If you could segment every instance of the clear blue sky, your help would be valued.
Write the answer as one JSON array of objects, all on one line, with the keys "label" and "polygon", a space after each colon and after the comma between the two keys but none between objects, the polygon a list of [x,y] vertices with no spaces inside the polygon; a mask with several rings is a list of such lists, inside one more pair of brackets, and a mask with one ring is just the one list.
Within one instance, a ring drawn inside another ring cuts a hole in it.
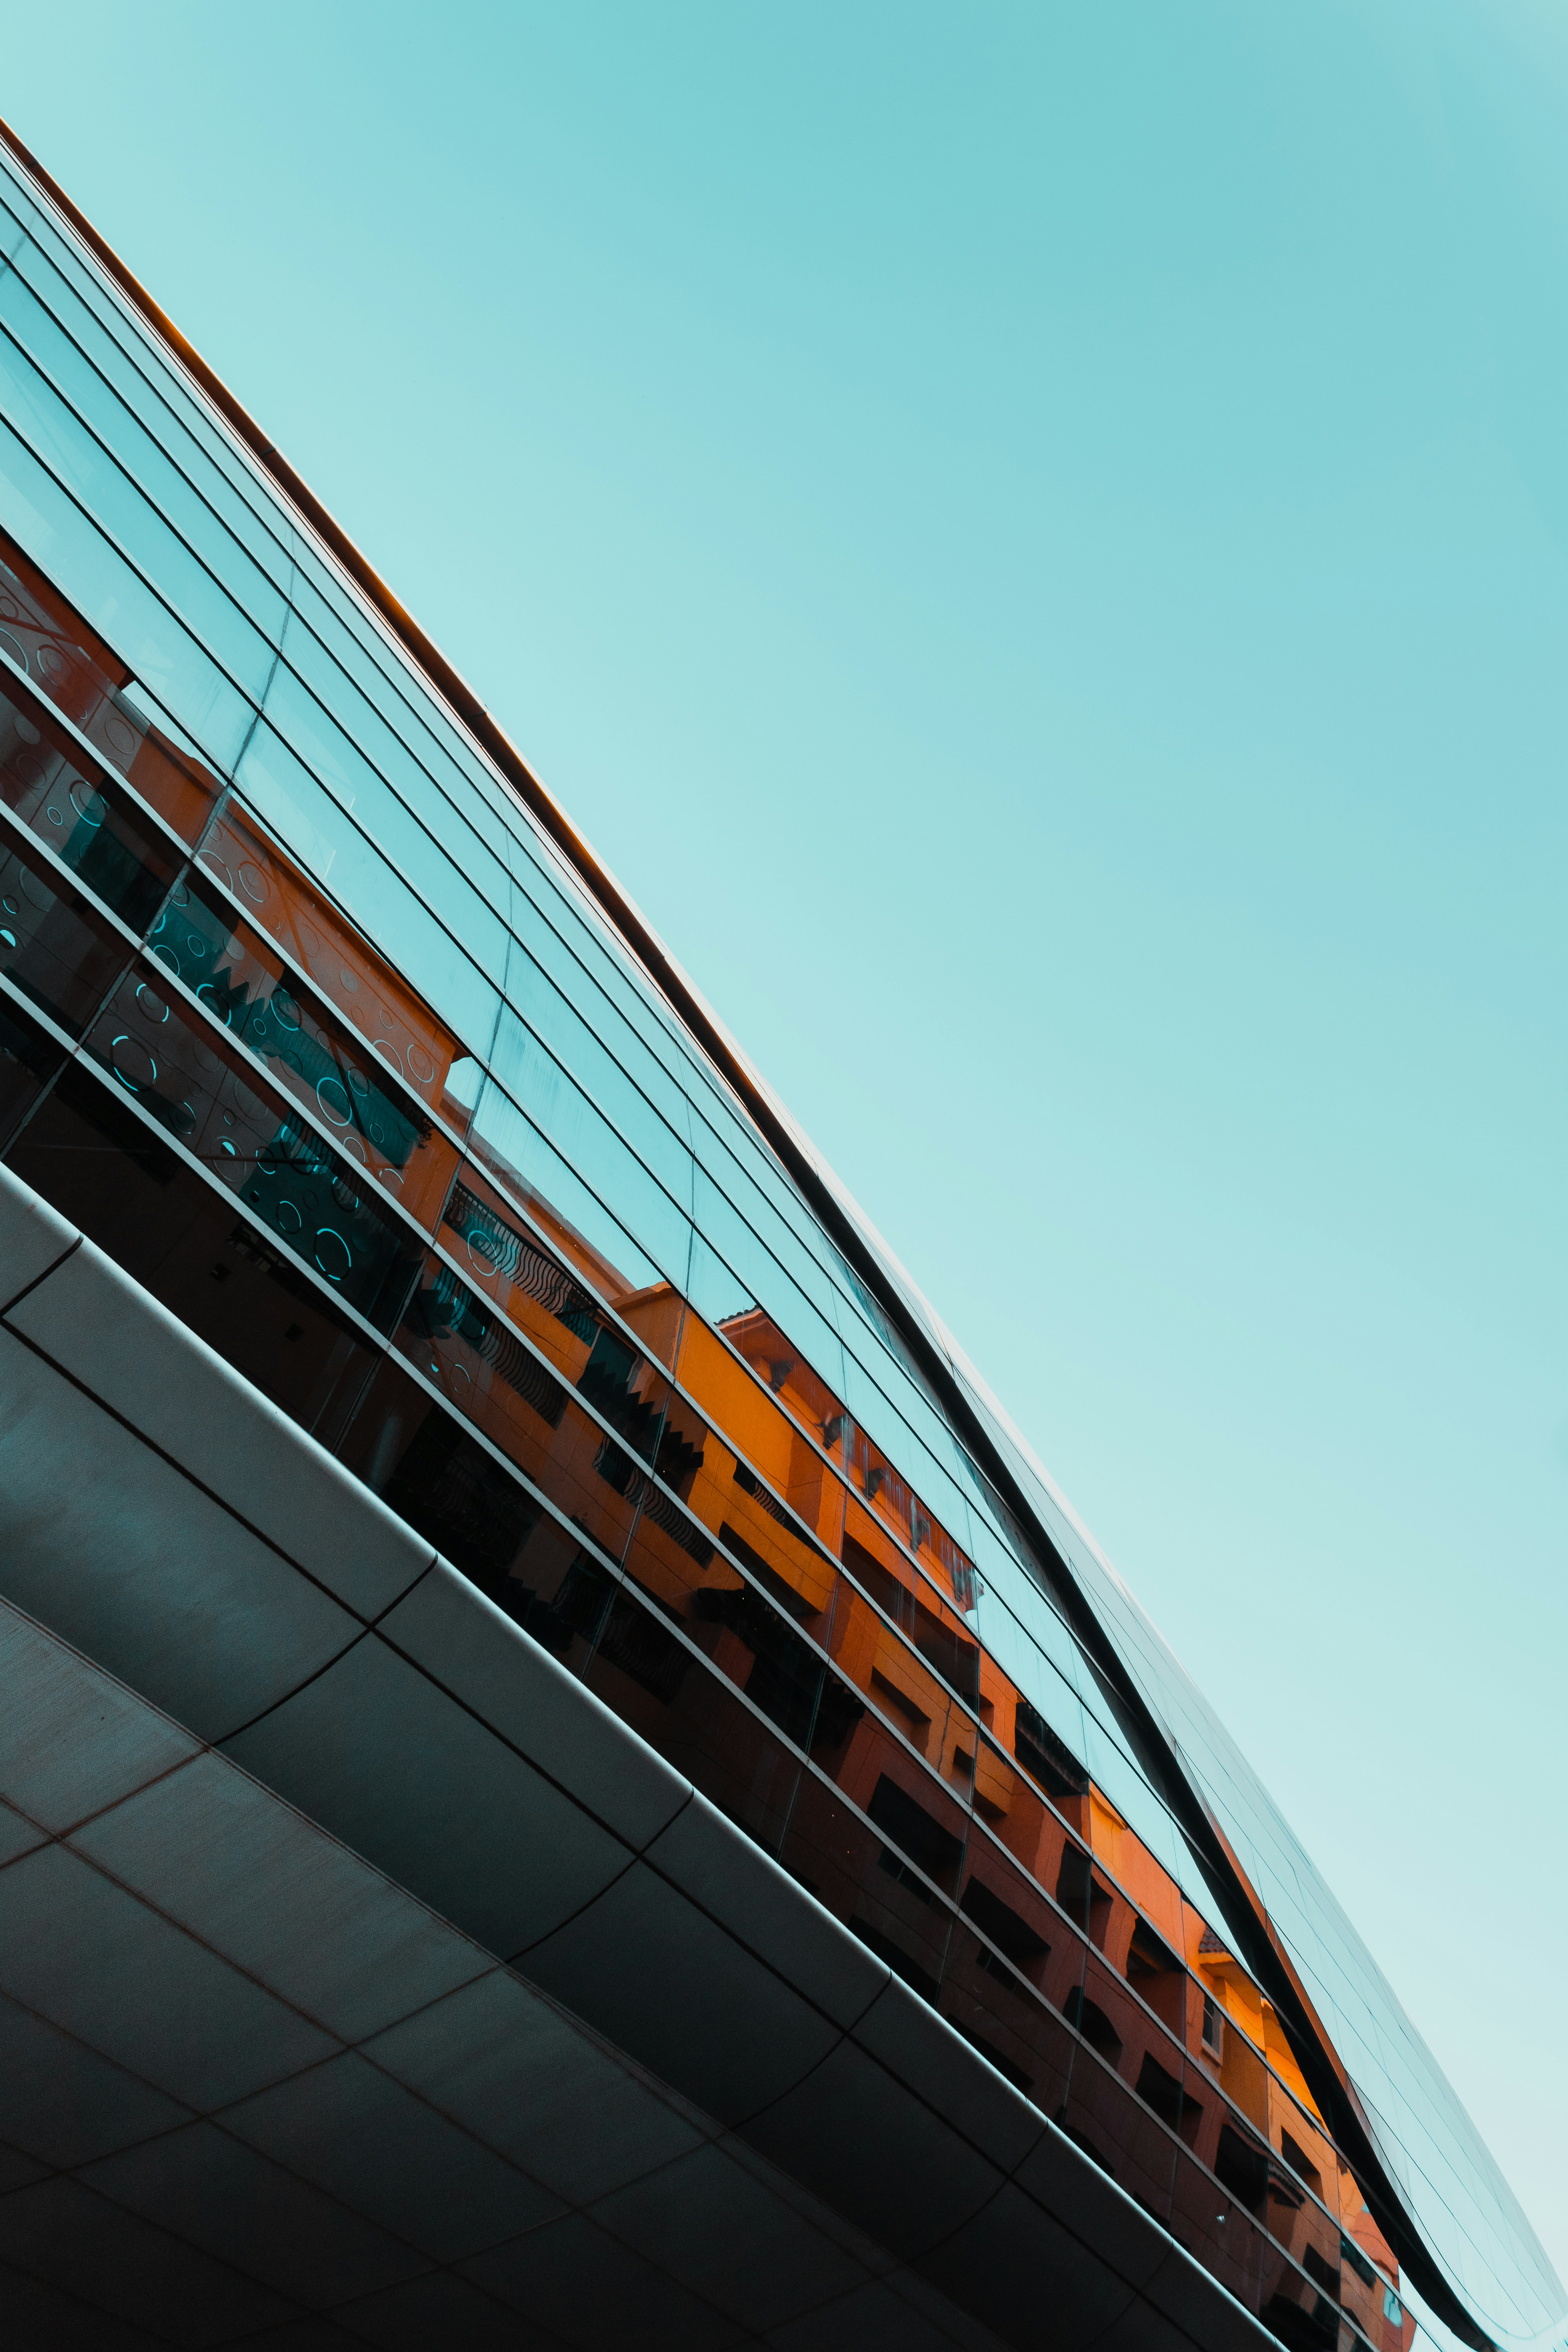
[{"label": "clear blue sky", "polygon": [[1568,10],[1527,0],[1141,0],[783,5],[89,6],[60,0],[7,20],[0,107],[251,408],[505,722],[869,1210],[1225,1715],[1342,1897],[1568,2270],[1564,1677],[1568,1453],[1564,914],[1568,687]]}]

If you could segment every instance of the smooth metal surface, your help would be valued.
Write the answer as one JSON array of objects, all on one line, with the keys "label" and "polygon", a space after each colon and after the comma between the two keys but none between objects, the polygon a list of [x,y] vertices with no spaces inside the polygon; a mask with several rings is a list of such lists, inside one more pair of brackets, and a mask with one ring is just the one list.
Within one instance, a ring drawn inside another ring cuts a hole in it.
[{"label": "smooth metal surface", "polygon": [[[9,1173],[0,1170],[0,2131],[8,2147],[0,2237],[10,2341],[44,2346],[294,2342],[923,2347],[1052,2344],[1236,2352],[1271,2340],[1182,2250],[869,1953],[576,1682]],[[100,1367],[82,1335],[110,1334]]]}]

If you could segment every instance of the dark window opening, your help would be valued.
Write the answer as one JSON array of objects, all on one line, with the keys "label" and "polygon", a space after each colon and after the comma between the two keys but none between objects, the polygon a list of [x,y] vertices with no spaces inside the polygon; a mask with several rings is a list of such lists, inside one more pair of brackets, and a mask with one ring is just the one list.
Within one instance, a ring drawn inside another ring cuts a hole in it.
[{"label": "dark window opening", "polygon": [[1146,1920],[1139,1916],[1135,1923],[1130,1947],[1126,1971],[1130,1981],[1138,1984],[1143,1979],[1163,1975],[1182,1973],[1181,1962]]},{"label": "dark window opening", "polygon": [[1375,2284],[1379,2274],[1373,2264],[1353,2240],[1342,2233],[1341,2242],[1341,2260],[1364,2285],[1370,2287]]},{"label": "dark window opening", "polygon": [[491,1598],[508,1605],[505,1587],[512,1566],[541,1517],[541,1508],[518,1482],[442,1409],[433,1405],[380,1491],[384,1502]]},{"label": "dark window opening", "polygon": [[1340,2298],[1341,2274],[1338,2263],[1328,2260],[1315,2246],[1307,2245],[1301,2252],[1301,2263],[1306,2273],[1321,2290],[1337,2304]]},{"label": "dark window opening", "polygon": [[1334,2352],[1338,2343],[1340,2316],[1337,2305],[1322,2295],[1314,2298],[1310,2309],[1283,2294],[1273,2294],[1260,2315],[1266,2326],[1292,2352]]},{"label": "dark window opening", "polygon": [[1065,2105],[1055,2118],[1058,2127],[1065,2137],[1110,2179],[1116,2179],[1116,2166],[1091,2139],[1067,2121],[1067,2109]]},{"label": "dark window opening", "polygon": [[1087,1930],[1095,1945],[1103,1947],[1112,1911],[1112,1896],[1094,1873],[1088,1854],[1070,1839],[1065,1844],[1055,1892],[1058,1903],[1069,1918]]},{"label": "dark window opening", "polygon": [[1182,2082],[1158,2063],[1151,2053],[1145,2053],[1136,2084],[1138,2095],[1191,2146],[1195,2140],[1202,2117],[1203,2103],[1184,2091]]},{"label": "dark window opening", "polygon": [[1034,2079],[986,2039],[955,2017],[949,2017],[947,2021],[1006,2081],[1026,2096],[1031,2094]]},{"label": "dark window opening", "polygon": [[885,1773],[879,1778],[867,1811],[871,1819],[931,1880],[948,1885],[963,1858],[963,1841]]},{"label": "dark window opening", "polygon": [[1286,2161],[1296,2174],[1317,2196],[1321,2197],[1322,2188],[1321,2173],[1299,2144],[1288,2130],[1281,2130],[1281,2150]]},{"label": "dark window opening", "polygon": [[1268,2157],[1266,2148],[1227,2124],[1221,2126],[1214,2168],[1218,2179],[1238,2203],[1258,2217],[1263,2210],[1268,2182]]},{"label": "dark window opening", "polygon": [[1064,2007],[1064,2014],[1083,2038],[1114,2070],[1120,2067],[1123,2045],[1110,2019],[1100,2006],[1085,1995],[1080,1987],[1075,1987],[1068,1995]]},{"label": "dark window opening", "polygon": [[1017,1913],[980,1879],[973,1875],[967,1881],[961,1898],[961,1907],[1005,1958],[1025,1973],[1047,1959],[1050,1947]]}]

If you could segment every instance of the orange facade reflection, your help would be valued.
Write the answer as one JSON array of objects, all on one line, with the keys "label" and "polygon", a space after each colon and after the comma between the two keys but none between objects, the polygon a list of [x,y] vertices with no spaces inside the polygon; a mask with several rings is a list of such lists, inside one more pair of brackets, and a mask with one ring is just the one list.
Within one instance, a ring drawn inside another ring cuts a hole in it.
[{"label": "orange facade reflection", "polygon": [[[0,547],[0,794],[21,837],[46,842],[87,896],[55,955],[63,1003],[43,1007],[217,1183],[230,1097],[249,1105],[248,1170],[264,1171],[289,1112],[333,1182],[373,1194],[385,1266],[374,1307],[350,1302],[391,1341],[322,1430],[353,1467],[764,1846],[1288,2342],[1337,2344],[1342,2319],[1379,2352],[1407,2352],[1414,2332],[1390,2249],[1322,2122],[1275,2013],[1247,1969],[1095,1780],[1076,1748],[980,1639],[976,1566],[760,1305],[711,1326],[669,1284],[632,1284],[529,1180],[470,1131],[478,1076],[470,1054],[245,805],[142,709],[127,671],[15,550]],[[92,901],[142,889],[144,950],[73,1030],[62,997],[83,958],[117,952]],[[152,1025],[189,1039],[184,1128],[121,1067],[132,1048],[152,1059]],[[230,1095],[200,1097],[197,1063],[220,1068]]]}]

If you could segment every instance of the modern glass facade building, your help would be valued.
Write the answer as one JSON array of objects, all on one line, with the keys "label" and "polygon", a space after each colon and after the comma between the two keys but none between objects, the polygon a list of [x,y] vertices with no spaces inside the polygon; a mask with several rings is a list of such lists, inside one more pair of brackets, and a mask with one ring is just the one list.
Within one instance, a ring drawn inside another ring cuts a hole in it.
[{"label": "modern glass facade building", "polygon": [[[1061,2152],[1058,2221],[1079,2175],[1142,2235],[1113,2310],[1075,2320],[1040,2256],[1031,2336],[995,2280],[1006,2264],[982,2230],[1024,2159],[894,2250],[942,2295],[950,2341],[1218,2341],[1219,2314],[1321,2352],[1410,2352],[1408,2292],[1466,2345],[1557,2345],[1568,2299],[1492,2158],[1342,1912],[1211,1711],[930,1308],[494,724],[247,418],[13,140],[0,155],[0,1152],[18,1230],[65,1235],[53,1257],[0,1269],[7,1346],[96,1398],[93,1341],[72,1371],[43,1308],[78,1238],[154,1352],[176,1348],[276,1445],[408,1539],[507,1619],[508,1653],[595,1730],[694,1790],[822,1936],[848,1939],[971,2071],[923,2100],[939,2122],[982,2082],[1028,2145]],[[0,1528],[0,1594],[26,1621],[323,1828],[621,2053],[878,2243],[886,2236],[867,2189],[805,2139],[723,2107],[742,2059],[681,2079],[654,2017],[560,1943],[583,1906],[564,1896],[533,1939],[499,1923],[493,1868],[460,1883],[466,1801],[413,1853],[396,1801],[328,1804],[313,1762],[350,1722],[381,1605],[347,1600],[354,1626],[292,1685],[213,1726],[178,1695],[155,1602],[71,1600],[18,1520]],[[26,2140],[0,2263],[64,2293],[42,2213],[47,2182],[80,2170]],[[622,2321],[541,2315],[481,2276],[481,2252],[444,2262],[540,2332],[472,2341],[652,2342]],[[1174,2248],[1212,2302],[1178,2325],[1142,2292]],[[193,2335],[104,2290],[103,2308],[148,2341],[238,2341],[249,2323]],[[725,2341],[847,2342],[795,2316],[776,2337],[738,2317]],[[65,2033],[47,2000],[13,1982],[0,1941],[0,1991]],[[173,2189],[147,2226],[205,2243]],[[702,2263],[688,2281],[705,2310],[731,2310]],[[555,1860],[516,1848],[510,1867],[536,1881]],[[286,2134],[268,2159],[314,2179]],[[115,1430],[160,1406],[128,1391]],[[628,1929],[626,1977],[656,1965]],[[25,1843],[5,1883],[44,1865]],[[112,1554],[113,1496],[94,1523]]]}]

